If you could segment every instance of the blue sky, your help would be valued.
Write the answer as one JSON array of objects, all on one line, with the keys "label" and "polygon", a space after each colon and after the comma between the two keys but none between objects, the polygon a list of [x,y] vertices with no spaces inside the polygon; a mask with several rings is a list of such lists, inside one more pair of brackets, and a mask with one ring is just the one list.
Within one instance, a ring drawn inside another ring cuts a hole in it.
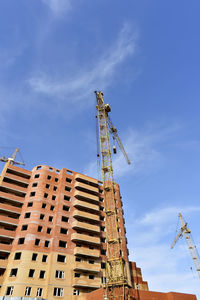
[{"label": "blue sky", "polygon": [[95,110],[95,101],[94,90],[103,90],[105,102],[109,102],[112,108],[111,117],[119,132],[121,138],[132,161],[131,167],[127,165],[120,153],[114,158],[115,179],[120,185],[124,204],[130,259],[134,260],[142,269],[144,279],[148,281],[150,290],[196,293],[200,294],[199,283],[190,256],[182,238],[172,251],[170,245],[175,235],[178,213],[182,212],[192,231],[195,242],[200,251],[199,221],[200,205],[199,201],[200,155],[199,115],[200,77],[200,20],[199,16],[200,4],[199,0],[170,0],[166,1],[156,0],[97,1],[85,0],[72,1],[68,0],[0,0],[0,113],[1,155],[9,155],[17,145],[20,149],[29,170],[37,164],[47,164],[59,168],[64,167],[98,177],[96,163]]}]

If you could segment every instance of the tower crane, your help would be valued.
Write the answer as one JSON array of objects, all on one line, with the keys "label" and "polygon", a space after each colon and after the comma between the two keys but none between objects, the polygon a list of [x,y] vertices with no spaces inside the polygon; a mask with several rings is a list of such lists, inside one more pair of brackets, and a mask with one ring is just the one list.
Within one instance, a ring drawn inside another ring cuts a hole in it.
[{"label": "tower crane", "polygon": [[[102,91],[95,91],[97,104],[96,106],[98,118],[99,137],[100,143],[101,166],[105,200],[106,228],[107,259],[106,262],[106,294],[104,299],[110,300],[118,298],[116,299],[124,300],[129,299],[129,292],[130,284],[127,279],[127,273],[128,271],[123,257],[122,246],[122,239],[119,228],[120,227],[119,223],[118,212],[115,200],[115,185],[113,171],[111,150],[109,132],[117,142],[129,165],[130,161],[120,140],[116,128],[114,127],[108,114],[111,110],[110,105],[104,103]],[[116,148],[114,148],[114,153],[116,152]]]},{"label": "tower crane", "polygon": [[191,235],[191,231],[188,227],[188,225],[184,220],[181,213],[178,214],[181,223],[181,227],[171,246],[171,250],[172,249],[178,240],[178,239],[184,235],[185,239],[187,243],[188,248],[192,258],[197,272],[200,279],[200,260],[198,252],[196,247],[192,239]]},{"label": "tower crane", "polygon": [[6,163],[1,174],[0,179],[0,184],[2,183],[4,176],[9,165],[23,165],[23,166],[25,165],[24,162],[19,162],[15,161],[16,156],[19,151],[19,148],[16,148],[14,152],[10,158],[4,157],[6,156],[0,157],[0,161],[4,162]]}]

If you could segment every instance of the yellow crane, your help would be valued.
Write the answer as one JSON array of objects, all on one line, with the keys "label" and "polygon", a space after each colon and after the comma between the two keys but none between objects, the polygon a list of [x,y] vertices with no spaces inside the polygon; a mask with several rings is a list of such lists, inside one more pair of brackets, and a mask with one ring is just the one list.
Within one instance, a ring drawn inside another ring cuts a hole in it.
[{"label": "yellow crane", "polygon": [[[104,103],[102,91],[95,91],[97,104],[96,106],[98,119],[98,123],[100,146],[101,164],[103,184],[105,196],[106,232],[107,253],[106,255],[107,259],[106,264],[106,288],[105,299],[113,299],[124,300],[129,299],[129,284],[127,278],[127,268],[123,257],[122,246],[122,240],[119,228],[120,228],[118,213],[115,200],[115,185],[113,171],[111,150],[109,132],[117,142],[129,165],[130,161],[120,140],[116,129],[113,125],[109,116],[108,115],[111,110],[110,105]],[[115,145],[112,151],[116,152]]]},{"label": "yellow crane", "polygon": [[2,183],[4,176],[9,165],[25,165],[24,162],[19,162],[15,161],[16,156],[19,151],[19,148],[16,148],[14,152],[10,158],[4,157],[6,156],[0,157],[0,161],[5,162],[5,164],[0,177],[0,184]]},{"label": "yellow crane", "polygon": [[181,227],[171,246],[171,250],[172,249],[178,240],[178,239],[184,235],[185,239],[187,243],[188,248],[192,258],[197,272],[200,279],[200,260],[198,252],[196,247],[192,239],[191,235],[191,231],[188,227],[188,224],[185,222],[181,213],[178,214],[181,223]]}]

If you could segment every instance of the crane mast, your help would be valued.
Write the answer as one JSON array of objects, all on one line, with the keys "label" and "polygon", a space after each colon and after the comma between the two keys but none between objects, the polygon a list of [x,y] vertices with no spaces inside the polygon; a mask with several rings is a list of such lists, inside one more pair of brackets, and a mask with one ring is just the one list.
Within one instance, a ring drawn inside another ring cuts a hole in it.
[{"label": "crane mast", "polygon": [[200,279],[200,260],[198,252],[196,247],[192,239],[191,235],[191,231],[188,227],[186,222],[184,220],[181,213],[178,214],[181,223],[181,227],[171,246],[171,250],[172,249],[180,237],[184,235],[188,248],[192,258],[197,272]]},{"label": "crane mast", "polygon": [[[95,91],[97,103],[96,109],[97,108],[99,128],[100,149],[101,157],[101,163],[103,184],[105,196],[106,232],[107,255],[106,268],[106,292],[105,299],[115,299],[115,298],[123,300],[128,299],[128,287],[127,272],[125,262],[123,258],[122,247],[122,240],[119,228],[120,228],[118,215],[118,211],[116,206],[115,197],[115,187],[113,171],[109,131],[113,127],[108,115],[110,111],[110,106],[104,103],[103,94],[100,90],[99,92]],[[123,149],[125,154],[124,147]],[[126,156],[128,158],[127,153]],[[113,131],[117,132],[116,130]]]}]

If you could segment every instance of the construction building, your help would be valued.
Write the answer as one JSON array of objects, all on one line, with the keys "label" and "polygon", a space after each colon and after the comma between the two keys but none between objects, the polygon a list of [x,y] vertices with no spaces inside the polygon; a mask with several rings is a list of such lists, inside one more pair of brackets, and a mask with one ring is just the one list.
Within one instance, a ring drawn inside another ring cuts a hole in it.
[{"label": "construction building", "polygon": [[[60,170],[47,166],[37,166],[30,171],[8,164],[2,173],[0,184],[0,281],[1,288],[0,295],[10,297],[22,297],[52,299],[60,298],[67,299],[86,299],[87,293],[103,287],[105,283],[106,237],[105,227],[104,194],[102,182],[82,174],[64,168]],[[135,289],[148,290],[147,282],[143,281],[140,269],[136,267],[135,263],[129,262],[125,227],[119,185],[115,185],[115,199],[118,210],[120,229],[122,240],[123,257],[127,265],[129,282]]]},{"label": "construction building", "polygon": [[[106,241],[105,228],[104,193],[102,182],[82,174],[64,168],[60,170],[45,165],[37,166],[30,171],[8,164],[4,168],[0,181],[0,283],[1,287],[0,292],[1,299],[33,298],[44,299],[78,299],[82,300],[103,299],[103,289],[105,281]],[[118,211],[119,221],[122,240],[123,257],[127,265],[129,285],[133,287],[131,291],[130,299],[151,300],[195,300],[196,296],[177,293],[161,293],[148,291],[148,285],[142,278],[141,271],[134,262],[129,262],[127,245],[126,232],[119,186],[115,184],[115,199]]]}]

